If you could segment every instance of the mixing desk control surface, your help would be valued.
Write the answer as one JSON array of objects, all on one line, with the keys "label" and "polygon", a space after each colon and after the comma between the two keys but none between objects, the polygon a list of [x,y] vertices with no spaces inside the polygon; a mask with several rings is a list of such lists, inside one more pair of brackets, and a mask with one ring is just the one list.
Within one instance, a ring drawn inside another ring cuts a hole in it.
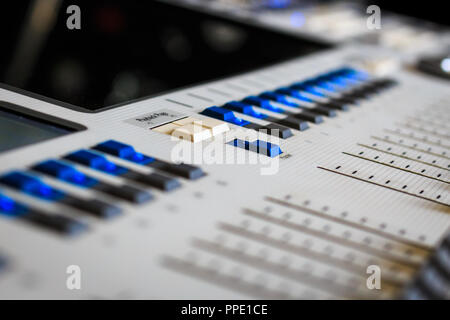
[{"label": "mixing desk control surface", "polygon": [[[372,73],[362,61],[371,61],[378,49],[352,45],[288,61],[254,71],[94,113],[78,112],[5,89],[0,90],[0,120],[12,126],[17,122],[28,128],[19,141],[2,136],[0,162],[0,298],[234,298],[296,299],[301,298],[449,298],[441,283],[448,283],[448,241],[445,237],[450,225],[450,144],[448,83],[443,79],[424,76],[411,70],[398,69],[381,77]],[[83,275],[83,290],[66,290],[67,267],[78,265]],[[370,290],[367,284],[368,270],[375,267],[382,271],[381,290]]]}]

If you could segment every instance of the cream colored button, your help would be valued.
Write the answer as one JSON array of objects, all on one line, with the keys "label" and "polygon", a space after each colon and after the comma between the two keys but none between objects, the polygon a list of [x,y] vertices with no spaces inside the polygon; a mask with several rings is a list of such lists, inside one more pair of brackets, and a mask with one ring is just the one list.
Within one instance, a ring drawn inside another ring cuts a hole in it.
[{"label": "cream colored button", "polygon": [[161,133],[170,135],[175,129],[180,128],[180,126],[175,125],[171,123],[164,125],[151,129],[154,131],[159,132]]},{"label": "cream colored button", "polygon": [[186,140],[194,142],[199,142],[207,139],[211,137],[212,135],[210,130],[199,125],[195,124],[187,124],[187,125],[180,127],[179,127],[172,132],[172,136],[173,136]]},{"label": "cream colored button", "polygon": [[200,119],[202,120],[195,119],[194,123],[202,126],[211,130],[213,136],[229,131],[230,129],[227,123],[214,119]]},{"label": "cream colored button", "polygon": [[182,119],[172,122],[172,123],[177,125],[182,126],[193,123],[193,122],[198,119],[196,119],[191,117],[187,117],[187,118]]}]

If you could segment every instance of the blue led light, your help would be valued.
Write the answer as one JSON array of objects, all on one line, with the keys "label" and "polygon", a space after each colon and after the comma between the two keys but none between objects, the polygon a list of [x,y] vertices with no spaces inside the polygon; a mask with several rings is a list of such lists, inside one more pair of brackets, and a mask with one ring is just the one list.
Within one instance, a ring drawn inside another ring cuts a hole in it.
[{"label": "blue led light", "polygon": [[79,150],[64,157],[70,160],[87,166],[93,169],[114,175],[122,175],[129,170],[124,167],[119,166],[110,161],[104,156],[94,152],[87,150]]},{"label": "blue led light", "polygon": [[1,195],[0,196],[0,211],[7,212],[12,212],[15,207],[14,199],[13,201],[11,198]]},{"label": "blue led light", "polygon": [[250,122],[240,118],[236,117],[234,113],[231,111],[227,109],[220,107],[214,106],[206,109],[201,112],[200,114],[216,119],[228,122],[234,124],[238,126],[244,126],[250,124]]},{"label": "blue led light", "polygon": [[71,183],[81,187],[91,187],[98,183],[98,180],[87,176],[83,173],[79,171],[73,166],[63,162],[55,160],[48,160],[33,166],[33,170],[41,172],[57,178],[57,179]]},{"label": "blue led light", "polygon": [[256,118],[263,119],[267,118],[268,116],[262,113],[258,112],[249,104],[241,102],[235,101],[231,101],[224,105],[223,107],[227,109],[245,114]]},{"label": "blue led light", "polygon": [[267,99],[269,99],[283,104],[287,106],[294,107],[298,107],[300,106],[296,103],[292,101],[290,101],[286,95],[278,93],[271,91],[266,91],[261,94],[260,97]]},{"label": "blue led light", "polygon": [[135,151],[134,147],[130,145],[119,142],[115,140],[108,140],[93,147],[93,149],[98,150],[105,153],[136,163],[146,165],[156,160],[151,157],[146,156],[143,154]]},{"label": "blue led light", "polygon": [[311,99],[306,97],[298,90],[287,87],[282,87],[275,91],[282,94],[289,95],[296,98],[296,99],[307,102],[311,103],[315,102]]},{"label": "blue led light", "polygon": [[251,96],[244,98],[242,101],[247,104],[254,105],[259,107],[273,112],[282,114],[285,113],[285,110],[274,105],[272,103],[269,99],[265,99],[260,97],[252,96]]},{"label": "blue led light", "polygon": [[0,215],[3,215],[11,218],[16,217],[22,216],[28,212],[29,210],[27,207],[14,201],[13,199],[1,194],[0,195]]},{"label": "blue led light", "polygon": [[38,178],[34,176],[24,173],[18,171],[14,171],[4,175],[0,177],[0,183],[4,184],[11,187],[19,190],[30,195],[37,197],[44,200],[51,201],[57,201],[65,197],[65,194],[61,191],[57,190],[46,184]]}]

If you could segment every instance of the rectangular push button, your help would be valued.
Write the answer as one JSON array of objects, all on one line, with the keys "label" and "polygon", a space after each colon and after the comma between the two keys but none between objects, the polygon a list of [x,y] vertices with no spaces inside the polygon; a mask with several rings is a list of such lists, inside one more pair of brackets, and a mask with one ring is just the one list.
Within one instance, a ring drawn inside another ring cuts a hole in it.
[{"label": "rectangular push button", "polygon": [[27,207],[18,203],[11,198],[4,195],[0,194],[0,214],[9,217],[13,218],[20,217],[24,215],[29,211]]},{"label": "rectangular push button", "polygon": [[191,117],[187,117],[179,120],[177,120],[171,123],[179,126],[183,126],[185,125],[194,123],[195,119]]},{"label": "rectangular push button", "polygon": [[274,144],[264,141],[260,140],[256,140],[256,141],[251,143],[257,146],[257,151],[259,154],[263,154],[270,157],[275,157],[281,154],[282,153],[281,149],[278,145]]},{"label": "rectangular push button", "polygon": [[220,120],[237,125],[238,126],[244,126],[249,124],[250,122],[247,121],[237,117],[235,115],[233,112],[224,108],[213,106],[202,111],[201,114],[215,119]]},{"label": "rectangular push button", "polygon": [[299,119],[311,122],[315,124],[319,124],[323,122],[323,117],[317,114],[312,113],[307,111],[303,111],[292,116]]},{"label": "rectangular push button", "polygon": [[217,136],[218,135],[226,132],[230,130],[230,129],[227,123],[218,120],[212,119],[211,118],[207,119],[203,119],[195,119],[194,123],[202,126],[211,130],[213,136]]},{"label": "rectangular push button", "polygon": [[80,150],[63,157],[69,160],[86,166],[99,171],[113,175],[121,175],[128,171],[126,168],[119,166],[112,162],[106,159],[106,157],[97,153],[91,151],[85,150]]},{"label": "rectangular push button", "polygon": [[14,171],[0,177],[0,183],[21,191],[44,200],[51,201],[58,201],[67,196],[61,191],[57,190],[46,184],[38,178],[34,176],[25,173]]},{"label": "rectangular push button", "polygon": [[86,200],[75,197],[70,196],[64,199],[63,203],[74,208],[78,209],[102,219],[108,219],[116,216],[122,213],[122,209],[114,205],[95,199],[90,199]]},{"label": "rectangular push button", "polygon": [[276,106],[272,104],[271,100],[255,96],[251,96],[244,98],[242,101],[248,104],[256,106],[273,112],[282,114],[285,113],[285,110]]},{"label": "rectangular push button", "polygon": [[316,107],[310,109],[311,111],[311,112],[323,115],[330,117],[335,117],[337,116],[337,112],[335,110],[318,106],[314,106]]},{"label": "rectangular push button", "polygon": [[77,234],[87,229],[87,226],[83,223],[68,217],[55,214],[49,214],[33,209],[6,196],[0,194],[0,215],[5,215],[12,218],[19,218],[26,221],[40,226],[50,230],[69,235]]},{"label": "rectangular push button", "polygon": [[285,118],[276,120],[276,122],[287,127],[288,127],[301,131],[303,131],[309,128],[309,126],[307,122],[303,120],[290,116],[286,117]]},{"label": "rectangular push button", "polygon": [[174,130],[178,128],[179,128],[179,126],[172,123],[170,123],[152,129],[152,131],[154,131],[168,135],[171,135]]},{"label": "rectangular push button", "polygon": [[114,196],[114,197],[128,201],[132,203],[139,204],[145,203],[153,199],[153,195],[149,192],[145,190],[129,185],[115,186],[104,183],[100,183],[96,189],[101,192]]},{"label": "rectangular push button", "polygon": [[230,144],[236,147],[255,152],[271,157],[275,157],[281,154],[282,152],[279,146],[278,145],[267,142],[266,141],[258,140],[251,142],[239,139],[234,139]]},{"label": "rectangular push button", "polygon": [[234,101],[232,101],[227,103],[222,107],[224,108],[244,114],[255,118],[262,119],[266,119],[268,116],[255,110],[252,105],[242,102]]},{"label": "rectangular push button", "polygon": [[60,161],[53,160],[49,160],[38,164],[32,167],[33,170],[43,173],[56,178],[60,180],[65,181],[70,183],[81,187],[90,188],[98,184],[98,180],[87,176],[83,173],[77,170],[72,166],[67,164]]},{"label": "rectangular push button", "polygon": [[169,163],[161,160],[157,160],[149,165],[149,166],[156,169],[184,178],[191,180],[195,180],[206,175],[203,170],[199,167],[187,164],[182,163],[178,164]]},{"label": "rectangular push button", "polygon": [[260,128],[258,128],[258,130],[263,132],[265,131],[270,135],[276,136],[283,139],[286,139],[292,136],[293,136],[292,131],[288,128],[284,126],[276,124],[277,123],[271,123],[267,125]]},{"label": "rectangular push button", "polygon": [[133,172],[130,172],[125,175],[126,178],[131,179],[137,182],[159,189],[163,191],[171,191],[176,189],[180,187],[181,185],[177,179],[157,173],[151,173],[147,175]]},{"label": "rectangular push button", "polygon": [[37,211],[32,211],[24,217],[26,221],[58,233],[71,236],[76,235],[87,230],[87,225],[83,223],[68,217],[61,215],[53,214],[49,214]]},{"label": "rectangular push button", "polygon": [[212,133],[211,130],[202,126],[197,124],[192,123],[180,127],[174,130],[171,135],[181,139],[187,140],[195,143],[196,142],[200,142],[204,140],[208,139],[212,137]]},{"label": "rectangular push button", "polygon": [[93,149],[130,161],[135,163],[142,164],[146,164],[155,160],[151,157],[146,156],[143,154],[135,151],[135,149],[131,145],[125,144],[115,140],[108,140],[93,147]]}]

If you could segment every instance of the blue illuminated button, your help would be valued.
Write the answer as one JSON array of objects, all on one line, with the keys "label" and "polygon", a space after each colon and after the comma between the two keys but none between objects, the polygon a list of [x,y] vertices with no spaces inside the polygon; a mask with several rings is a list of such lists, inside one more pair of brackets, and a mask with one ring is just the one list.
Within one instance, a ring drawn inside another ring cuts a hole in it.
[{"label": "blue illuminated button", "polygon": [[251,142],[239,139],[235,139],[229,144],[231,144],[236,147],[255,152],[271,157],[275,157],[281,154],[282,154],[281,148],[278,145],[267,142],[266,141],[258,140]]},{"label": "blue illuminated button", "polygon": [[95,149],[117,157],[131,161],[136,163],[145,165],[154,161],[155,159],[142,154],[143,153],[136,152],[134,148],[130,145],[126,144],[113,140],[109,140],[92,147]]},{"label": "blue illuminated button", "polygon": [[237,117],[235,115],[233,112],[224,108],[213,106],[202,111],[201,114],[220,120],[234,124],[240,126],[244,126],[249,124],[251,123],[247,121]]},{"label": "blue illuminated button", "polygon": [[80,150],[65,156],[65,158],[74,162],[82,164],[89,167],[109,174],[116,175],[120,175],[125,173],[128,171],[126,168],[119,166],[114,163],[110,161],[104,156],[94,152],[86,150]]},{"label": "blue illuminated button", "polygon": [[0,214],[9,217],[18,217],[23,215],[27,213],[28,212],[28,208],[15,202],[14,200],[4,195],[0,194]]},{"label": "blue illuminated button", "polygon": [[290,87],[293,89],[307,92],[308,93],[312,94],[319,97],[323,97],[326,98],[327,96],[321,92],[319,91],[313,86],[309,84],[305,84],[304,82],[297,82],[299,83],[295,83]]},{"label": "blue illuminated button", "polygon": [[242,113],[256,118],[263,119],[267,118],[268,116],[259,112],[258,112],[250,105],[246,103],[236,101],[232,101],[227,103],[224,105],[224,108],[234,111]]},{"label": "blue illuminated button", "polygon": [[278,145],[264,141],[260,140],[256,140],[256,141],[251,143],[257,146],[257,151],[258,153],[266,155],[270,157],[273,157],[277,156],[282,153],[281,149]]},{"label": "blue illuminated button", "polygon": [[83,187],[91,187],[98,184],[98,180],[87,176],[83,173],[79,171],[71,165],[59,161],[53,160],[49,160],[35,165],[32,169],[49,175],[64,181]]},{"label": "blue illuminated button", "polygon": [[16,171],[14,171],[0,177],[0,183],[34,196],[45,200],[52,201],[57,201],[65,197],[64,193],[46,184],[38,178],[34,176]]},{"label": "blue illuminated button", "polygon": [[314,102],[313,100],[306,97],[298,90],[287,87],[283,87],[276,90],[276,92],[284,95],[288,95],[300,100],[311,103],[315,103]]},{"label": "blue illuminated button", "polygon": [[263,92],[260,96],[263,98],[268,99],[284,104],[288,106],[294,107],[298,107],[298,104],[294,103],[294,102],[289,100],[286,96],[286,95],[270,91],[265,91],[267,92]]},{"label": "blue illuminated button", "polygon": [[280,114],[285,113],[285,110],[276,106],[274,106],[270,100],[255,96],[251,96],[244,98],[242,101],[245,103],[259,107],[273,112],[280,113]]}]

